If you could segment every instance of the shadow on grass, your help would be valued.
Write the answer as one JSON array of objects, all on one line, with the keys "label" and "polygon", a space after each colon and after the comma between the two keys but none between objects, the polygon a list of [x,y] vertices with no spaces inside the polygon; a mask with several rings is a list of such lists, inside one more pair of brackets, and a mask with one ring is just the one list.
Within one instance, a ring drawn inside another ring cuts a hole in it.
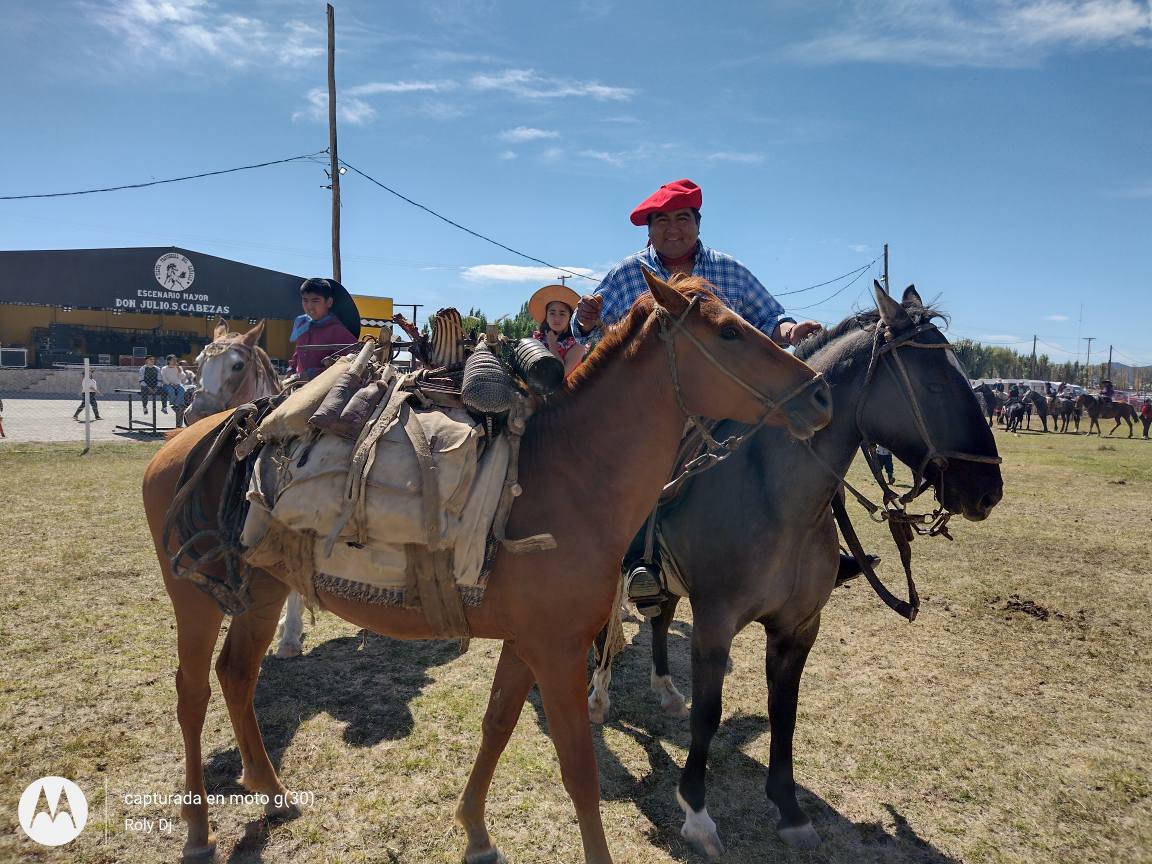
[{"label": "shadow on grass", "polygon": [[[327,640],[300,657],[282,659],[269,655],[263,660],[254,702],[269,757],[279,773],[283,756],[303,722],[323,713],[346,724],[342,740],[351,747],[370,747],[382,741],[404,739],[413,729],[414,721],[408,704],[432,681],[426,670],[454,660],[459,654],[458,643],[449,641],[399,641],[363,631],[358,635]],[[237,747],[211,754],[204,767],[208,793],[227,795],[244,791],[239,782],[243,767]],[[260,819],[248,823],[243,837],[232,850],[228,862],[260,862],[276,821]]]},{"label": "shadow on grass", "polygon": [[[884,803],[894,825],[890,828],[878,822],[854,822],[841,815],[831,803],[798,784],[798,801],[825,842],[813,852],[797,852],[779,840],[775,826],[778,814],[765,795],[766,766],[745,754],[751,742],[770,733],[769,717],[763,714],[735,714],[720,725],[709,752],[709,811],[728,850],[723,860],[763,862],[767,864],[858,864],[865,861],[881,864],[961,864],[923,839],[898,810]],[[651,628],[645,626],[614,665],[614,700],[607,725],[593,728],[604,800],[634,802],[647,821],[646,840],[675,859],[694,863],[703,860],[678,833],[684,817],[674,797],[682,766],[670,757],[664,741],[686,750],[691,742],[689,722],[665,716],[647,685],[651,653]],[[669,636],[669,662],[673,678],[686,684],[690,679],[690,626],[674,621]],[[642,774],[624,765],[604,741],[604,729],[624,734],[644,751],[648,765]],[[536,690],[529,696],[541,729],[546,732],[547,722]]]}]

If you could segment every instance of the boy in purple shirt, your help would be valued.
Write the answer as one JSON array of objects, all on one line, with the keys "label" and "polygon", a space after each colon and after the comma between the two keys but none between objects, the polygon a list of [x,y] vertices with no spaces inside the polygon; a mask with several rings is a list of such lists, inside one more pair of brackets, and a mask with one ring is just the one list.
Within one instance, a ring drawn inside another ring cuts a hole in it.
[{"label": "boy in purple shirt", "polygon": [[289,363],[290,369],[306,379],[310,379],[323,370],[323,360],[343,347],[352,345],[358,341],[360,328],[360,316],[353,300],[345,288],[334,279],[312,278],[305,281],[300,288],[301,302],[304,313],[296,318],[290,339],[296,344],[296,350]]}]

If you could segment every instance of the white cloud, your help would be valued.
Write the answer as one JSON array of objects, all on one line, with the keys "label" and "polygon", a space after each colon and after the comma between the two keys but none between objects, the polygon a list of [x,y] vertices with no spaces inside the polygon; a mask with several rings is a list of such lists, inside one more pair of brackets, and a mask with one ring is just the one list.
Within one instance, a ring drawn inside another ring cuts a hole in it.
[{"label": "white cloud", "polygon": [[561,79],[540,75],[531,69],[525,70],[510,69],[494,75],[477,74],[471,77],[468,84],[474,89],[480,91],[504,91],[523,98],[536,99],[550,99],[568,97],[587,97],[599,101],[629,101],[636,91],[630,88],[608,86],[595,81],[586,82]]},{"label": "white cloud", "polygon": [[978,339],[996,342],[1013,343],[1026,341],[1014,334],[983,334],[978,337]]},{"label": "white cloud", "polygon": [[218,68],[222,65],[233,69],[273,66],[297,66],[323,56],[325,52],[324,36],[319,28],[299,20],[270,23],[254,17],[224,12],[211,0],[122,0],[102,5],[88,2],[79,6],[90,20],[116,37],[121,51],[126,50],[133,60],[145,64],[164,63],[184,66],[193,71],[201,71],[208,66]]},{"label": "white cloud", "polygon": [[518,154],[514,151],[510,150],[505,150],[498,154],[498,159],[508,161],[513,160],[518,158]]},{"label": "white cloud", "polygon": [[1057,322],[1062,322],[1070,320],[1070,316],[1059,314],[1053,314],[1045,316],[1045,320]]},{"label": "white cloud", "polygon": [[355,96],[364,96],[382,94],[397,94],[419,92],[443,92],[454,89],[459,85],[453,81],[400,81],[398,82],[370,82],[348,88],[342,92]]},{"label": "white cloud", "polygon": [[1093,50],[1114,47],[1152,45],[1152,11],[1144,0],[970,0],[961,4],[958,0],[855,0],[850,18],[838,20],[833,31],[787,49],[786,56],[797,62],[820,64],[847,62],[868,62],[933,66],[1016,67],[1034,65],[1050,54],[1061,49]]},{"label": "white cloud", "polygon": [[866,244],[853,243],[855,244],[849,244],[848,247],[851,251],[861,254],[869,252],[870,247]]},{"label": "white cloud", "polygon": [[752,153],[725,151],[721,151],[708,154],[703,158],[707,161],[714,162],[730,162],[744,164],[754,164],[762,162],[764,157],[760,154]]},{"label": "white cloud", "polygon": [[559,137],[559,133],[552,130],[545,130],[531,127],[519,126],[515,128],[503,131],[497,136],[500,140],[511,143],[520,143],[545,139],[553,139]]},{"label": "white cloud", "polygon": [[[307,106],[293,113],[292,118],[294,122],[304,121],[327,122],[328,114],[328,89],[316,87],[310,90],[305,96]],[[363,125],[376,117],[376,110],[363,100],[353,97],[337,97],[337,119],[357,125]]]},{"label": "white cloud", "polygon": [[557,147],[552,147],[543,151],[540,155],[540,157],[544,162],[553,163],[560,161],[564,157],[564,152],[563,148]]},{"label": "white cloud", "polygon": [[[490,264],[468,266],[462,272],[462,278],[474,282],[537,282],[542,284],[556,280],[560,273],[554,268],[539,266],[530,266]],[[566,270],[599,279],[602,275],[587,267],[563,266]]]}]

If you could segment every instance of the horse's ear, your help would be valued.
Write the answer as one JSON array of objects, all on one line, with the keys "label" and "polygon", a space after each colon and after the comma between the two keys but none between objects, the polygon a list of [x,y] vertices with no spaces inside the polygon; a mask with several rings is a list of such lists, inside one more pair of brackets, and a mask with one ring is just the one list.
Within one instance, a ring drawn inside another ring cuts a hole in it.
[{"label": "horse's ear", "polygon": [[218,318],[216,326],[213,333],[213,339],[218,340],[227,336],[229,331],[226,323],[222,318]]},{"label": "horse's ear", "polygon": [[917,291],[914,284],[910,284],[904,291],[902,299],[902,305],[907,306],[911,303],[920,308],[924,308],[925,305]]},{"label": "horse's ear", "polygon": [[891,328],[896,330],[903,329],[911,325],[911,320],[901,305],[891,298],[878,281],[874,281],[874,293],[881,320]]},{"label": "horse's ear", "polygon": [[658,304],[666,309],[674,315],[678,316],[684,313],[689,304],[689,300],[682,294],[645,268],[641,268],[650,291]]},{"label": "horse's ear", "polygon": [[244,334],[242,338],[242,342],[249,347],[255,347],[257,344],[263,332],[265,325],[265,320],[261,321]]}]

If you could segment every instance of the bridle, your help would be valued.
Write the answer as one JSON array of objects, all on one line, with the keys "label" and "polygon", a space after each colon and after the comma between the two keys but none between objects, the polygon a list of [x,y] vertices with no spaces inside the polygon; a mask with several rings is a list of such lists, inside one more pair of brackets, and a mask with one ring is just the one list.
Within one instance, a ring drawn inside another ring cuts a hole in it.
[{"label": "bridle", "polygon": [[[845,509],[841,494],[833,497],[833,510],[842,532],[869,583],[885,603],[909,621],[914,620],[919,608],[919,598],[912,575],[910,542],[916,535],[952,538],[946,527],[951,515],[941,500],[945,474],[951,459],[988,464],[1001,464],[1001,457],[939,448],[929,429],[920,400],[899,352],[900,348],[949,350],[951,346],[935,324],[927,320],[897,335],[887,323],[880,321],[874,326],[871,354],[857,406],[855,421],[861,440],[861,450],[874,478],[882,491],[882,504],[873,503],[826,463],[806,441],[809,451],[815,460],[838,480],[868,512],[873,521],[887,524],[898,547],[908,586],[909,601],[900,600],[879,580],[865,554]],[[874,443],[864,429],[863,416],[869,388],[882,361],[897,383],[911,411],[917,431],[926,447],[925,455],[914,472],[912,489],[901,497],[884,479],[872,453]],[[930,464],[935,464],[939,472],[937,495],[939,506],[929,514],[915,514],[907,512],[906,506],[932,486],[925,473]],[[931,332],[940,336],[940,342],[924,342],[920,337]],[[868,330],[862,321],[856,320],[862,330]]]},{"label": "bridle", "polygon": [[[685,326],[685,320],[699,306],[701,294],[693,294],[687,307],[678,317],[657,302],[655,313],[660,328],[659,337],[664,344],[674,392],[678,407],[705,445],[705,452],[684,465],[680,473],[664,486],[664,495],[674,491],[689,477],[715,466],[726,459],[763,426],[770,416],[800,394],[823,382],[823,376],[818,373],[811,379],[799,385],[779,399],[775,399],[755,387],[729,368]],[[721,442],[716,441],[708,427],[688,411],[684,401],[679,375],[675,341],[676,335],[682,335],[711,363],[726,377],[754,397],[764,407],[758,420],[740,435],[730,437]]]},{"label": "bridle", "polygon": [[[274,393],[279,382],[274,374],[270,375],[264,364],[256,353],[257,349],[240,341],[216,340],[204,346],[202,353],[205,362],[211,359],[225,354],[232,350],[238,351],[244,357],[244,362],[254,367],[256,371],[256,382],[254,386],[258,389],[261,378],[268,378],[268,382],[272,387]],[[204,363],[201,363],[197,375],[199,383],[195,393],[197,398],[203,398],[203,369]],[[214,394],[212,400],[219,403],[219,410],[226,410],[233,399]],[[254,394],[252,399],[245,400],[249,402],[258,397]]]}]

